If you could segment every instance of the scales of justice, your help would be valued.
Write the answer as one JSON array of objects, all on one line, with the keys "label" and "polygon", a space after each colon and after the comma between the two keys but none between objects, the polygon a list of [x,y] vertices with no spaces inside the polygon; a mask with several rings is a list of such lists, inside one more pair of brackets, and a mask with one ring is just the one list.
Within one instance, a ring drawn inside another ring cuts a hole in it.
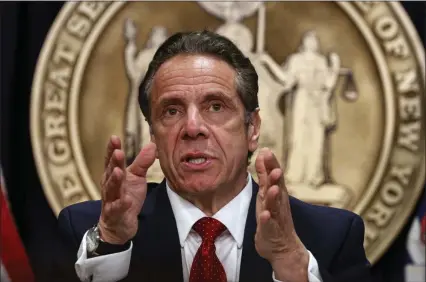
[{"label": "scales of justice", "polygon": [[[260,112],[262,122],[258,148],[267,147],[272,150],[284,169],[286,185],[290,194],[298,199],[314,204],[345,208],[351,199],[351,189],[333,181],[328,160],[330,156],[328,149],[329,136],[337,128],[336,87],[339,79],[344,79],[345,87],[340,96],[348,101],[355,101],[358,96],[353,80],[351,70],[341,67],[339,55],[332,53],[327,56],[319,52],[319,38],[314,30],[307,31],[302,37],[300,45],[294,54],[289,55],[283,63],[278,63],[265,51],[266,11],[264,2],[217,2],[201,2],[197,3],[207,12],[225,22],[216,29],[217,33],[230,39],[250,59],[258,74],[259,91],[258,95]],[[144,48],[138,51],[135,43],[137,30],[134,22],[129,19],[124,23],[125,51],[125,70],[130,83],[125,120],[125,150],[127,159],[130,163],[143,146],[151,140],[149,127],[139,109],[138,100],[138,88],[147,70],[148,65],[157,49],[168,37],[166,28],[161,26],[153,27]],[[149,171],[149,181],[162,182],[163,175],[157,159]],[[257,14],[257,35],[255,39],[250,29],[240,22],[245,18]],[[249,170],[256,179],[254,161],[257,156],[258,149],[253,155]]]}]

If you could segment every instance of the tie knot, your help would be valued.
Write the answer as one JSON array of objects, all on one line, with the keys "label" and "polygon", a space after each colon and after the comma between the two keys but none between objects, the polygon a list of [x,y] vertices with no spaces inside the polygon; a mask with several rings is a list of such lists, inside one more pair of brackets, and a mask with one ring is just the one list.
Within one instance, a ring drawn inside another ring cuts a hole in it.
[{"label": "tie knot", "polygon": [[213,218],[209,217],[204,217],[199,220],[194,224],[193,229],[201,236],[203,240],[208,239],[213,240],[213,241],[222,233],[226,230],[226,227],[219,221]]}]

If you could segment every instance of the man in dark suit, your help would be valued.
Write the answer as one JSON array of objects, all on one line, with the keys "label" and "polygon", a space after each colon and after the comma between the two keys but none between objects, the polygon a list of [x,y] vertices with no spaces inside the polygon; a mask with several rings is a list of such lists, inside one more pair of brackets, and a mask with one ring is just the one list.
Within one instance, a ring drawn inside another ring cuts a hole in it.
[{"label": "man in dark suit", "polygon": [[[145,78],[140,87],[139,101],[142,111],[150,125],[152,142],[144,147],[130,166],[126,167],[120,139],[114,135],[108,144],[102,185],[102,199],[78,204],[65,208],[57,219],[63,239],[75,257],[75,272],[81,281],[184,281],[195,282],[256,281],[309,282],[326,281],[369,281],[369,264],[363,247],[364,227],[360,217],[348,211],[310,205],[288,196],[279,162],[269,149],[261,149],[255,163],[259,184],[255,183],[247,170],[251,154],[257,149],[260,127],[257,74],[251,63],[232,42],[216,34],[205,31],[174,34],[160,47],[151,62]],[[146,175],[155,158],[159,159],[166,180],[159,184],[147,184]]]}]

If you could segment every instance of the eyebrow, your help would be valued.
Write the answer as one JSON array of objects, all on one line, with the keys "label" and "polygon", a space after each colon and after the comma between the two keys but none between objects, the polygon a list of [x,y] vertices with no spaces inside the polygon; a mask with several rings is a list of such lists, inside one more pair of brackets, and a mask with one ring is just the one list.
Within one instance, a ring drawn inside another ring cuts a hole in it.
[{"label": "eyebrow", "polygon": [[184,98],[183,100],[184,95],[180,95],[182,94],[176,96],[170,97],[164,97],[160,98],[159,104],[161,108],[168,107],[166,106],[173,105],[182,105]]},{"label": "eyebrow", "polygon": [[220,91],[216,91],[214,92],[208,92],[207,95],[206,93],[202,99],[203,101],[216,100],[225,100],[229,102],[233,102],[233,99],[227,95]]},{"label": "eyebrow", "polygon": [[[184,104],[185,96],[185,94],[181,93],[176,93],[161,97],[159,103],[160,107],[162,108],[166,107],[170,105],[180,105]],[[225,100],[225,101],[230,103],[234,103],[233,99],[221,91],[215,91],[213,92],[207,92],[206,94],[202,94],[201,101],[204,102],[214,100]]]}]

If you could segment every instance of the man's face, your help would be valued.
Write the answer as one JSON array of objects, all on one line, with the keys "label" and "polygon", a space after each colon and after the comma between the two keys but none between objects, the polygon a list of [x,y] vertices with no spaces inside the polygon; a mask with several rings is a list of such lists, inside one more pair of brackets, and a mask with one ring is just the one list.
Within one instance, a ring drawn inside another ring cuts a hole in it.
[{"label": "man's face", "polygon": [[258,112],[252,113],[252,123],[247,127],[245,120],[245,110],[236,90],[234,69],[225,62],[208,55],[179,55],[167,61],[162,65],[154,77],[150,100],[151,104],[151,115],[153,134],[153,140],[157,146],[158,156],[163,171],[166,177],[177,192],[189,194],[208,194],[222,188],[226,189],[230,186],[242,186],[246,183],[247,171],[247,150],[254,151],[257,147],[257,141],[259,133],[260,119]]}]

